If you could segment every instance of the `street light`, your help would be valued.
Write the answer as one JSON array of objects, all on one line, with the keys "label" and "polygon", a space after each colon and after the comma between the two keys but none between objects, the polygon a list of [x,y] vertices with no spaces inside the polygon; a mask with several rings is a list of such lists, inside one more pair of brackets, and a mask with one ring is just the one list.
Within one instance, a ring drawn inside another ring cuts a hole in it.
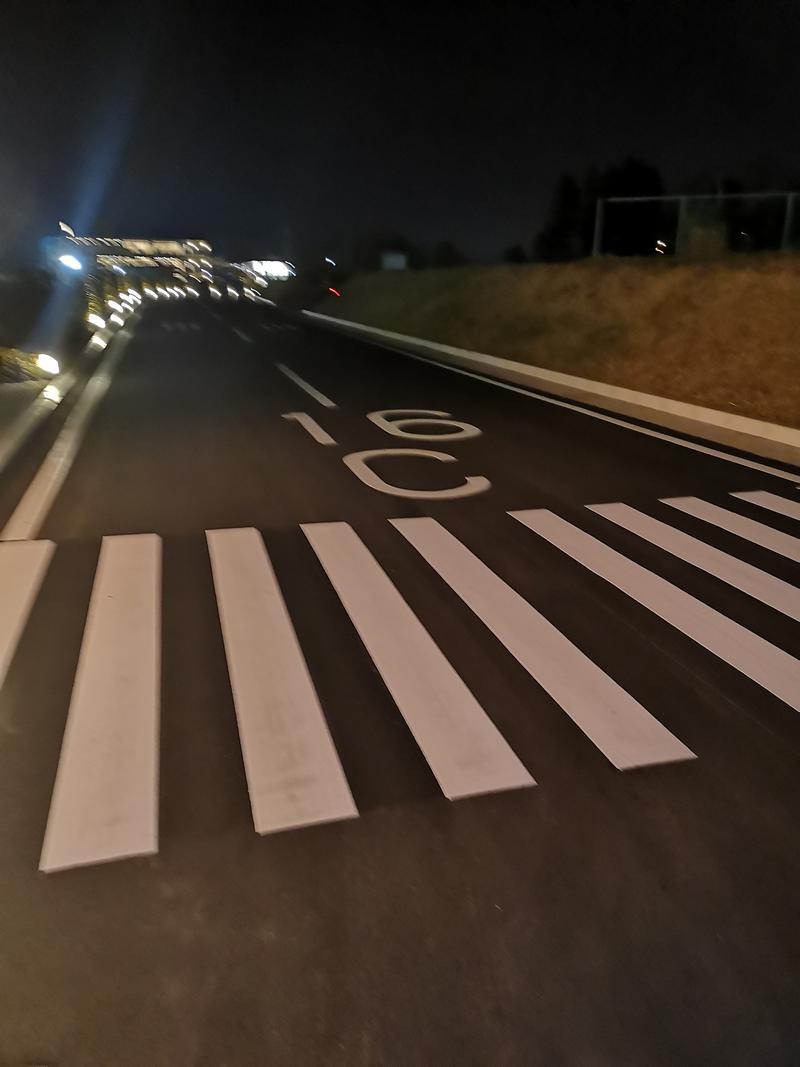
[{"label": "street light", "polygon": [[64,254],[59,257],[59,263],[71,270],[78,271],[82,269],[82,263],[74,256],[70,254]]}]

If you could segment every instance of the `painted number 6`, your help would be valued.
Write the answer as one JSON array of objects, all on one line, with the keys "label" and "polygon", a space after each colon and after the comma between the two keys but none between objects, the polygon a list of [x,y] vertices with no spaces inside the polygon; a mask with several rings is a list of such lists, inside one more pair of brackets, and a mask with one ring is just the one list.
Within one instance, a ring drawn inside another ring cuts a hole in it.
[{"label": "painted number 6", "polygon": [[[415,409],[388,409],[369,413],[367,418],[386,433],[399,437],[430,441],[437,441],[475,438],[481,434],[481,430],[473,425],[452,419],[449,413],[435,410]],[[443,432],[425,432],[425,427],[448,428]],[[419,426],[423,429],[411,429]]]}]

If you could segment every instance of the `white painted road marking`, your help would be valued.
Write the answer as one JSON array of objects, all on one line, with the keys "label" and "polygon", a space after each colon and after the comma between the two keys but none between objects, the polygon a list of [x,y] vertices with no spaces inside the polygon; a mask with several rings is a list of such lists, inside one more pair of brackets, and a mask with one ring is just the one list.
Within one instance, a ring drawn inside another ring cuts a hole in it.
[{"label": "white painted road marking", "polygon": [[47,871],[158,852],[158,764],[159,742],[161,539],[151,534],[104,537],[95,578],[41,856],[40,870]]},{"label": "white painted road marking", "polygon": [[368,487],[378,492],[393,496],[412,499],[456,499],[471,496],[491,489],[491,482],[484,476],[466,476],[461,484],[450,488],[435,490],[417,490],[407,489],[385,481],[371,468],[369,461],[386,457],[401,458],[410,457],[432,459],[437,462],[448,463],[456,462],[456,458],[448,454],[426,450],[407,448],[369,450],[351,453],[342,457],[343,463]]},{"label": "white painted road marking", "polygon": [[800,539],[784,533],[731,511],[695,497],[677,497],[675,498],[662,498],[661,502],[714,525],[762,547],[800,563]]},{"label": "white painted road marking", "polygon": [[85,386],[83,392],[67,418],[54,443],[0,535],[0,540],[26,540],[36,537],[70,470],[98,405],[105,395],[124,353],[127,338],[118,334],[115,341]]},{"label": "white painted road marking", "polygon": [[518,594],[435,520],[430,518],[391,519],[392,523],[528,672],[618,769],[693,758],[693,753]]},{"label": "white painted road marking", "polygon": [[0,544],[0,689],[5,681],[5,676],[52,557],[55,545],[48,541],[31,541],[15,543]]},{"label": "white painted road marking", "polygon": [[533,779],[366,547],[347,523],[304,524],[302,528],[445,795],[450,799],[534,785]]},{"label": "white painted road marking", "polygon": [[645,607],[796,710],[800,711],[800,662],[793,657],[687,593],[632,561],[550,511],[542,509],[511,513],[519,521],[562,551]]},{"label": "white painted road marking", "polygon": [[336,408],[337,404],[318,390],[288,367],[281,363],[275,364],[278,370],[302,389],[315,400],[323,406],[332,409]]},{"label": "white painted road marking", "polygon": [[207,531],[207,540],[239,730],[255,829],[260,834],[358,815],[293,626],[259,531],[251,528]]},{"label": "white painted road marking", "polygon": [[794,619],[800,621],[800,589],[660,521],[621,503],[591,505],[587,508],[679,558],[710,574]]},{"label": "white painted road marking", "polygon": [[284,419],[297,422],[301,426],[320,444],[327,446],[335,446],[337,443],[316,421],[313,417],[306,413],[302,412],[292,412],[281,415]]},{"label": "white painted road marking", "polygon": [[663,432],[599,411],[537,392],[532,389],[514,385],[476,372],[444,363],[430,357],[420,355],[387,343],[373,342],[376,346],[459,375],[471,378],[514,393],[567,410],[656,439],[795,483],[800,479],[798,474],[755,461],[686,439]]},{"label": "white painted road marking", "polygon": [[764,491],[753,491],[749,492],[735,492],[729,495],[791,518],[800,521],[800,502],[787,499],[773,493]]}]

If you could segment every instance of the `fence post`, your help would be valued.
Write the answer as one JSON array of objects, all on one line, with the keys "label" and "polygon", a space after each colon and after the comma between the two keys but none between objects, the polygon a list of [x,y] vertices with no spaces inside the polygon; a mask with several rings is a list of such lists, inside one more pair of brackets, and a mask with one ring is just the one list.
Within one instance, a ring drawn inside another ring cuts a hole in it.
[{"label": "fence post", "polygon": [[786,208],[781,243],[781,251],[785,252],[789,251],[791,244],[796,198],[796,192],[790,192],[787,196]]},{"label": "fence post", "polygon": [[592,249],[592,256],[596,257],[601,255],[602,238],[605,200],[599,196],[596,203],[596,210]]}]

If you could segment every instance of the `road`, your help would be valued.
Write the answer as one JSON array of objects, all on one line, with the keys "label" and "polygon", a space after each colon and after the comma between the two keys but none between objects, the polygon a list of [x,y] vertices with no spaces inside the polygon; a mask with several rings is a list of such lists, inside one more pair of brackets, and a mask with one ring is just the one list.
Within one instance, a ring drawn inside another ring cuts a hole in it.
[{"label": "road", "polygon": [[[0,1063],[66,1065],[549,1065],[796,1064],[800,1058],[800,778],[800,493],[791,471],[720,455],[330,333],[264,306],[183,302],[152,308],[105,350],[110,383],[75,434],[69,411],[0,484],[0,525],[8,542],[0,544]],[[62,485],[51,476],[58,443],[75,454]],[[26,508],[44,510],[40,529],[24,526]]]}]

